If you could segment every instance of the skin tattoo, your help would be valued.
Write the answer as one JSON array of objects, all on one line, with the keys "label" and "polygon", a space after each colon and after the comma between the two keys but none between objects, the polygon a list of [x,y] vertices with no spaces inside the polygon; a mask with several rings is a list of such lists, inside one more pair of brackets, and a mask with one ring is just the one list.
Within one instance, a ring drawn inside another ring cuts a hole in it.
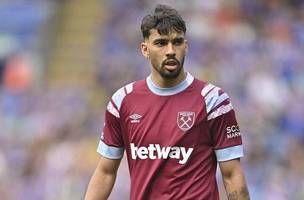
[{"label": "skin tattoo", "polygon": [[239,190],[239,194],[237,191],[234,191],[228,194],[228,200],[236,200],[245,199],[249,199],[249,193],[247,187],[242,187],[240,191]]}]

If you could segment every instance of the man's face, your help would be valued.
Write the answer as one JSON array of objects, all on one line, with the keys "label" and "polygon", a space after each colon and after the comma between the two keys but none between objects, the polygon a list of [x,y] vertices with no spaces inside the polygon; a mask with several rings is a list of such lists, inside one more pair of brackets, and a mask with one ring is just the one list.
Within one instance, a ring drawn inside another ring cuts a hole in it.
[{"label": "man's face", "polygon": [[187,51],[187,42],[184,37],[184,33],[180,33],[172,31],[167,35],[160,35],[156,29],[152,29],[150,32],[150,36],[141,44],[142,52],[145,57],[149,58],[152,65],[152,73],[158,73],[162,78],[167,79],[172,79],[177,78],[183,68],[184,59]]}]

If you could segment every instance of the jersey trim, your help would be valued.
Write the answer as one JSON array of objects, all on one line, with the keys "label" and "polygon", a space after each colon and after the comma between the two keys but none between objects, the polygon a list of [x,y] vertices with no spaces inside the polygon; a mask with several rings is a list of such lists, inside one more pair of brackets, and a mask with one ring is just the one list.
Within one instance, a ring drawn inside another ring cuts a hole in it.
[{"label": "jersey trim", "polygon": [[206,105],[207,119],[210,120],[222,115],[234,109],[231,103],[229,101],[229,104],[225,105],[221,105],[224,101],[229,100],[229,98],[228,94],[224,92],[222,93],[220,92],[221,90],[222,89],[211,84],[208,84],[202,89],[201,94],[204,98],[204,100]]},{"label": "jersey trim", "polygon": [[113,94],[112,99],[113,102],[116,106],[118,111],[119,111],[123,100],[127,94],[131,93],[133,90],[133,84],[135,82],[133,82],[131,83],[130,83],[124,87],[123,87],[119,89]]},{"label": "jersey trim", "polygon": [[107,110],[113,115],[118,118],[120,118],[119,112],[118,111],[112,103],[111,101],[110,101],[107,106]]},{"label": "jersey trim", "polygon": [[243,145],[237,145],[239,146],[234,146],[223,149],[215,150],[216,155],[217,159],[218,162],[232,160],[232,159],[239,158],[244,156],[243,149]]},{"label": "jersey trim", "polygon": [[147,77],[146,82],[148,86],[148,87],[154,94],[162,96],[168,96],[176,94],[181,92],[185,90],[187,87],[191,85],[194,79],[194,78],[191,74],[187,72],[186,79],[177,85],[173,87],[169,88],[163,88],[156,86],[153,82],[151,78],[151,75]]},{"label": "jersey trim", "polygon": [[228,99],[229,99],[229,97],[227,93],[223,93],[223,94],[219,96],[213,107],[214,109],[216,107],[223,102]]},{"label": "jersey trim", "polygon": [[201,95],[205,97],[207,94],[209,92],[214,88],[216,87],[214,85],[209,83],[209,84],[206,85],[202,90]]},{"label": "jersey trim", "polygon": [[127,95],[128,94],[132,92],[133,90],[133,84],[135,82],[130,83],[125,86],[126,90]]},{"label": "jersey trim", "polygon": [[99,153],[103,156],[110,159],[119,159],[123,157],[124,152],[124,148],[122,148],[110,146],[106,144],[101,140],[100,140],[98,145],[97,152]]},{"label": "jersey trim", "polygon": [[114,93],[114,96],[113,94],[112,99],[114,103],[117,107],[118,110],[120,110],[121,104],[123,100],[126,95],[124,87],[123,87],[119,89]]},{"label": "jersey trim", "polygon": [[207,108],[207,112],[209,115],[209,113],[212,109],[213,108],[214,108],[216,103],[218,100],[219,96],[219,92],[220,88],[216,87],[213,87],[215,88],[211,90],[207,95],[207,96],[204,97],[205,99],[206,104]]},{"label": "jersey trim", "polygon": [[229,111],[233,110],[233,107],[231,103],[227,104],[229,105],[223,105],[208,115],[207,120],[210,120],[222,115],[229,112]]}]

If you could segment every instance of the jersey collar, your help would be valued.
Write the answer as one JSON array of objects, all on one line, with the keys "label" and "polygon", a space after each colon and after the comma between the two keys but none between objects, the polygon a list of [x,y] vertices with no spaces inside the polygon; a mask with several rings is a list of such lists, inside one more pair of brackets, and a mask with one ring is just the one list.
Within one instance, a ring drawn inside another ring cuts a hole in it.
[{"label": "jersey collar", "polygon": [[154,94],[162,96],[168,96],[173,95],[179,93],[183,91],[190,85],[191,85],[194,79],[194,78],[190,73],[186,72],[187,74],[185,80],[184,80],[180,83],[177,85],[173,87],[167,88],[162,88],[155,85],[152,80],[150,75],[146,78],[146,82],[148,86],[148,87]]}]

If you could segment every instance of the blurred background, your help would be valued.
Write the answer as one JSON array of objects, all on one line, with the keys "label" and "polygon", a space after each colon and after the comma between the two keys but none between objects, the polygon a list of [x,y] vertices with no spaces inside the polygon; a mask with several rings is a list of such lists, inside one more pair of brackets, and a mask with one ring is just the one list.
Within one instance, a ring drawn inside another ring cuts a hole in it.
[{"label": "blurred background", "polygon": [[[105,106],[114,91],[127,83],[144,78],[149,74],[149,63],[140,55],[139,44],[142,39],[140,28],[141,19],[159,2],[171,5],[179,11],[187,23],[187,35],[190,50],[185,63],[185,68],[198,78],[211,82],[225,89],[232,99],[243,135],[246,156],[242,158],[252,199],[265,200],[304,200],[304,34],[304,4],[302,0],[233,0],[227,1],[221,0],[205,1],[198,0],[180,1],[116,0],[109,1],[93,0],[0,0],[0,198],[4,200],[70,200],[83,199],[88,182],[98,161],[96,150],[103,124],[103,117]],[[125,159],[123,160],[119,172],[116,184],[110,200],[128,199],[129,187],[129,175]],[[220,178],[218,174],[222,199],[226,199]]]}]

